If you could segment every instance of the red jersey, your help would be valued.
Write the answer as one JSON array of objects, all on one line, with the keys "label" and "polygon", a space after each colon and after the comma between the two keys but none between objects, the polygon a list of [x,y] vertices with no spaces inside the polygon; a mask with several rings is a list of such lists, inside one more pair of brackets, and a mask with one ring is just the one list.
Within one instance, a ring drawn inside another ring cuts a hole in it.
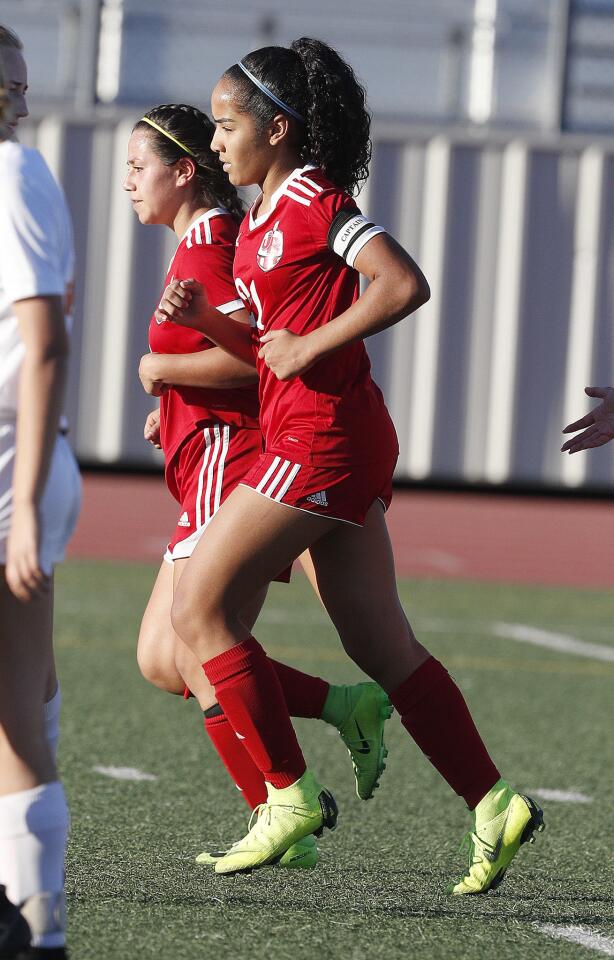
[{"label": "red jersey", "polygon": [[[180,242],[168,269],[164,287],[173,280],[194,278],[204,285],[209,302],[226,315],[244,307],[238,298],[232,277],[232,266],[238,225],[224,208],[215,208],[202,215],[190,225]],[[161,396],[161,443],[167,465],[182,443],[200,426],[213,420],[252,429],[259,428],[257,385],[227,389],[176,386],[168,388]],[[200,332],[168,321],[159,322],[152,316],[149,329],[149,346],[153,353],[182,354],[202,351],[215,345]]]},{"label": "red jersey", "polygon": [[[330,321],[350,307],[359,295],[359,274],[351,267],[358,252],[371,237],[383,231],[362,216],[354,201],[345,192],[328,181],[321,170],[308,166],[294,171],[273,195],[270,210],[260,218],[251,210],[240,226],[234,262],[235,285],[251,314],[255,345],[266,330],[285,328],[301,336]],[[369,357],[362,341],[356,341],[322,359],[301,376],[282,383],[262,361],[257,361],[261,410],[260,417],[266,451],[298,463],[327,466],[374,463],[398,454],[397,438],[380,390],[371,378]]]}]

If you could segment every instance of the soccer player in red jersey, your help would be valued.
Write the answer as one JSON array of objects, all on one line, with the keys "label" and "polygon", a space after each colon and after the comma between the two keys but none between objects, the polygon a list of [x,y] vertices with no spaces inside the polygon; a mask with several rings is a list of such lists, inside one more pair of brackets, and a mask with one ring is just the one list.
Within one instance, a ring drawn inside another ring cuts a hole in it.
[{"label": "soccer player in red jersey", "polygon": [[[143,618],[138,645],[138,662],[145,677],[171,693],[194,692],[205,714],[205,726],[217,751],[252,809],[266,800],[264,777],[233,730],[193,653],[174,634],[170,619],[173,590],[190,555],[221,503],[259,459],[263,443],[258,418],[257,376],[253,366],[214,345],[203,334],[154,316],[148,329],[151,352],[141,359],[140,375],[147,392],[160,396],[159,425],[148,417],[148,434],[164,451],[166,485],[180,505],[180,516]],[[148,112],[135,126],[128,147],[128,172],[124,185],[141,223],[167,224],[179,239],[165,279],[196,277],[222,315],[246,324],[248,318],[231,276],[238,224],[244,212],[234,187],[230,184],[210,146],[214,125],[201,111],[188,105],[162,105]],[[291,715],[326,719],[338,727],[355,763],[358,794],[364,799],[371,797],[384,765],[383,724],[392,711],[387,697],[375,683],[337,687],[272,660]],[[317,854],[311,835],[286,856],[284,863],[294,866],[313,866]],[[265,583],[242,610],[242,620],[251,630],[267,592]]]},{"label": "soccer player in red jersey", "polygon": [[[188,563],[175,596],[172,617],[177,632],[194,650],[226,713],[267,779],[268,811],[216,867],[217,872],[235,872],[269,864],[297,837],[326,823],[326,811],[320,808],[321,787],[309,771],[296,741],[273,668],[238,613],[270,576],[309,546],[323,600],[349,655],[388,692],[407,730],[439,772],[473,812],[470,865],[466,876],[452,888],[455,894],[478,893],[498,885],[520,845],[542,822],[541,811],[502,780],[476,729],[462,695],[447,671],[415,638],[398,598],[391,548],[384,519],[397,452],[395,433],[381,394],[371,378],[363,338],[393,325],[429,299],[428,285],[416,264],[388,234],[364,217],[350,196],[367,174],[370,153],[369,122],[364,92],[350,67],[328,45],[304,37],[287,48],[269,47],[252,52],[224,73],[212,95],[212,109],[216,130],[212,145],[233,185],[259,184],[261,192],[239,230],[234,270],[237,288],[252,316],[265,451],[253,469],[223,504]],[[210,338],[249,360],[249,346],[242,326],[222,322],[197,284],[173,283],[166,290],[158,314],[205,331]],[[359,296],[359,274],[371,282]]]}]

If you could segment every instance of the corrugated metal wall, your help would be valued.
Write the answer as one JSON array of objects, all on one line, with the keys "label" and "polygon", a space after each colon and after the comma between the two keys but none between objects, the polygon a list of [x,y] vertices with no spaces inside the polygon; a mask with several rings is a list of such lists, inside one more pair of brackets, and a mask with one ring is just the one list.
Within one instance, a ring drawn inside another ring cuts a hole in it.
[{"label": "corrugated metal wall", "polygon": [[[559,455],[561,425],[585,412],[584,385],[613,382],[614,142],[593,143],[580,138],[513,140],[403,128],[377,131],[371,178],[359,202],[372,218],[386,226],[418,260],[432,285],[432,299],[418,314],[368,342],[377,379],[387,396],[401,442],[399,478],[555,485],[602,485],[614,482],[614,452],[608,448],[572,458]],[[65,186],[74,219],[78,254],[76,355],[68,402],[77,450],[83,460],[151,464],[158,460],[142,439],[142,426],[151,401],[142,393],[136,373],[139,357],[147,350],[146,329],[175,240],[169,230],[139,225],[121,188],[131,120],[83,121],[48,118],[25,129],[23,141],[39,146]]]}]

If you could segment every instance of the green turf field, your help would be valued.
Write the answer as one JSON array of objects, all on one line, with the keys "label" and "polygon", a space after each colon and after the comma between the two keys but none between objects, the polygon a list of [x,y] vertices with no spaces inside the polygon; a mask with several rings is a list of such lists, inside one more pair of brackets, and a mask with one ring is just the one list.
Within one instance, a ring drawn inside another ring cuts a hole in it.
[{"label": "green turf field", "polygon": [[[339,829],[321,840],[321,863],[314,872],[265,869],[249,877],[219,878],[192,860],[206,846],[238,838],[246,826],[247,808],[227,778],[203,731],[197,704],[161,693],[141,680],[134,657],[135,637],[155,571],[150,566],[80,561],[63,566],[57,576],[57,644],[64,699],[60,760],[73,818],[67,873],[70,943],[75,960],[205,958],[242,960],[466,958],[542,960],[598,956],[592,949],[545,935],[537,926],[580,927],[603,936],[614,950],[613,701],[614,664],[493,636],[493,622],[529,625],[614,649],[614,597],[605,593],[449,582],[408,582],[402,585],[402,598],[423,642],[445,662],[461,686],[486,741],[504,773],[522,790],[542,788],[581,792],[594,802],[542,802],[548,827],[533,847],[524,846],[499,891],[484,897],[452,899],[445,894],[446,883],[459,877],[465,861],[458,848],[469,821],[463,806],[418,752],[394,716],[388,725],[389,761],[376,799],[364,805],[355,797],[350,762],[336,733],[319,721],[298,720],[297,729],[309,763],[335,794],[340,807]],[[255,634],[273,655],[338,682],[358,678],[304,580],[299,575],[289,587],[274,585]],[[134,782],[111,779],[93,771],[98,766],[133,767],[158,779]]]}]

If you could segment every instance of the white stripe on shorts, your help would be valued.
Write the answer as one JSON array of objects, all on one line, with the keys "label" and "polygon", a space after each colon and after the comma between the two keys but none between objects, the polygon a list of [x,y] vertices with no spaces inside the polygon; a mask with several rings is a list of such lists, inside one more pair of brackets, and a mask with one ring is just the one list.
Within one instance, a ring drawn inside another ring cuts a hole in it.
[{"label": "white stripe on shorts", "polygon": [[230,437],[230,427],[224,424],[223,430],[222,448],[218,465],[217,480],[215,490],[215,495],[213,511],[213,516],[219,510],[221,503],[221,498],[223,487],[223,478],[225,461],[229,447]]},{"label": "white stripe on shorts", "polygon": [[273,498],[277,501],[282,501],[284,496],[288,490],[301,468],[301,464],[294,464],[288,476],[279,490]]},{"label": "white stripe on shorts", "polygon": [[211,435],[210,428],[204,428],[203,434],[205,441],[205,449],[203,457],[203,461],[199,477],[196,502],[196,529],[202,527],[202,513],[201,504],[205,470],[206,470],[211,451]]},{"label": "white stripe on shorts", "polygon": [[256,488],[257,492],[263,493],[263,488],[273,473],[277,468],[280,462],[281,458],[278,456],[276,456],[273,461],[271,465],[261,480]]},{"label": "white stripe on shorts", "polygon": [[213,515],[211,507],[212,507],[211,494],[213,486],[213,481],[220,449],[220,427],[216,423],[213,428],[214,436],[214,443],[212,455],[210,459],[207,471],[207,478],[205,494],[205,526],[209,523]]},{"label": "white stripe on shorts", "polygon": [[284,460],[268,486],[263,492],[268,497],[273,497],[275,489],[282,480],[291,464],[290,460]]}]

